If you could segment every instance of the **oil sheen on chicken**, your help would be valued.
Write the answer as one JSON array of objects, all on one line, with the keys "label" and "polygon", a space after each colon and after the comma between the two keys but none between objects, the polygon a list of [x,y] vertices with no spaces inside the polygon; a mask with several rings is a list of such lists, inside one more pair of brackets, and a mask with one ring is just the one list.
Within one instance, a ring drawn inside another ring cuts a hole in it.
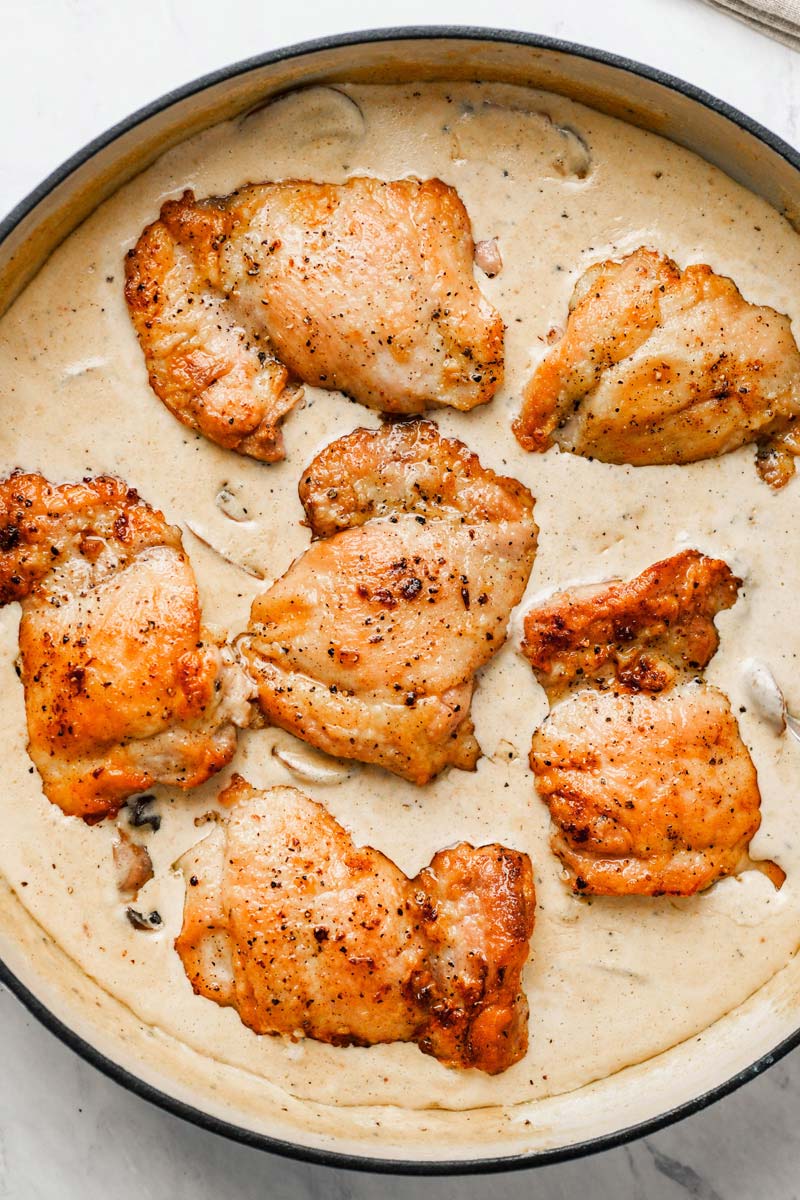
[{"label": "oil sheen on chicken", "polygon": [[503,379],[503,321],[478,290],[473,273],[474,248],[468,215],[455,190],[438,180],[352,178],[342,185],[294,181],[246,186],[227,196],[197,202],[191,191],[163,206],[159,220],[147,228],[126,261],[126,296],[154,391],[181,421],[224,446],[269,462],[284,457],[281,421],[299,397],[292,380],[341,391],[371,407],[391,413],[419,413],[439,404],[466,410],[490,400]]},{"label": "oil sheen on chicken", "polygon": [[30,754],[40,774],[45,795],[67,813],[93,822],[117,811],[128,796],[161,782],[187,789],[204,781],[234,757],[237,726],[249,723],[252,686],[225,648],[202,628],[196,582],[177,530],[122,482],[109,476],[55,487],[38,475],[14,475],[0,484],[0,603],[21,602],[19,673],[24,687]]},{"label": "oil sheen on chicken", "polygon": [[780,886],[784,874],[774,863],[750,861],[748,844],[760,825],[760,796],[756,772],[725,694],[703,683],[701,673],[719,647],[715,615],[735,603],[741,582],[724,562],[688,549],[643,571],[637,578],[559,593],[525,615],[523,650],[554,707],[533,738],[530,760],[539,794],[548,805],[553,823],[551,843],[576,893],[603,895],[694,894],[723,876],[754,865]]},{"label": "oil sheen on chicken", "polygon": [[510,611],[522,597],[533,563],[537,535],[531,494],[519,482],[488,471],[460,441],[442,438],[433,423],[413,421],[353,432],[326,447],[303,474],[299,494],[315,540],[306,552],[252,605],[250,638],[241,649],[257,682],[261,709],[268,720],[332,755],[378,764],[420,785],[427,782],[448,765],[472,770],[480,753],[469,714],[475,674],[504,643]]},{"label": "oil sheen on chicken", "polygon": [[521,1058],[526,1051],[528,1006],[520,981],[534,924],[535,894],[529,857],[496,844],[475,848],[465,843],[439,853],[413,880],[376,849],[355,846],[348,832],[321,806],[291,787],[258,792],[237,775],[220,799],[231,811],[179,864],[187,881],[183,927],[175,945],[195,993],[236,1009],[242,1021],[257,1033],[302,1036],[342,1046],[410,1040],[448,1066],[499,1073]]},{"label": "oil sheen on chicken", "polygon": [[800,353],[792,335],[790,319],[772,309],[747,303],[731,280],[716,274],[707,265],[693,265],[682,271],[664,255],[642,247],[621,261],[608,261],[591,268],[578,283],[572,299],[565,334],[537,368],[524,393],[522,409],[513,429],[524,448],[540,452],[554,443],[571,452],[610,463],[680,464],[718,456],[757,441],[759,474],[773,487],[782,487],[794,472],[793,455],[800,452]]},{"label": "oil sheen on chicken", "polygon": [[522,650],[552,702],[568,689],[594,682],[606,687],[616,683],[631,691],[662,692],[680,678],[689,679],[705,668],[718,648],[719,638],[714,619],[717,613],[733,606],[742,581],[735,577],[726,563],[689,549],[651,566],[630,581],[616,581],[562,591],[525,614]]},{"label": "oil sheen on chicken", "polygon": [[538,792],[549,807],[554,826],[552,847],[566,867],[575,892],[594,895],[663,894],[691,895],[747,863],[747,846],[760,825],[760,796],[755,769],[726,698],[718,689],[694,682],[660,696],[586,690],[557,705],[534,736],[531,757]]}]

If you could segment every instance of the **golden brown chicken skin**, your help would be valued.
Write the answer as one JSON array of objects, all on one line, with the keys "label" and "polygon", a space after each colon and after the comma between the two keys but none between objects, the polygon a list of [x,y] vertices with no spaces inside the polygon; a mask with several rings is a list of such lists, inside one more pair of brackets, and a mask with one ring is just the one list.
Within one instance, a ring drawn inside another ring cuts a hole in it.
[{"label": "golden brown chicken skin", "polygon": [[496,844],[475,848],[465,843],[441,852],[412,880],[378,850],[355,846],[348,832],[321,806],[290,787],[258,792],[237,775],[220,799],[231,810],[210,835],[179,862],[187,882],[183,927],[175,945],[195,993],[236,1009],[243,1023],[259,1034],[301,1035],[340,1046],[409,1041],[447,1066],[499,1073],[520,1059],[526,1051],[528,1006],[520,984],[536,914],[532,867],[528,856]]},{"label": "golden brown chicken skin", "polygon": [[160,782],[187,789],[207,779],[233,758],[237,726],[249,722],[251,685],[227,651],[202,628],[196,582],[177,530],[120,480],[105,476],[56,487],[37,474],[17,474],[0,483],[0,603],[21,602],[19,673],[24,687],[30,752],[48,798],[68,813],[93,822],[117,811],[129,796]]},{"label": "golden brown chicken skin", "polygon": [[735,603],[741,582],[724,561],[708,557],[695,550],[685,550],[651,566],[630,581],[618,581],[560,592],[525,615],[522,650],[552,702],[573,685],[583,686],[593,681],[606,686],[615,683],[628,690],[658,693],[668,688],[680,677],[698,674],[714,656],[720,641],[713,618]]},{"label": "golden brown chicken skin", "polygon": [[475,673],[503,646],[510,611],[522,598],[537,547],[532,496],[522,485],[486,469],[462,443],[442,437],[433,423],[415,421],[359,430],[328,445],[301,476],[300,495],[315,542],[252,606],[249,638],[240,647],[258,686],[260,707],[268,720],[332,755],[377,764],[416,783],[426,783],[448,765],[472,770],[480,754],[469,713]]},{"label": "golden brown chicken skin", "polygon": [[211,281],[199,260],[162,219],[147,228],[126,260],[126,299],[145,357],[151,388],[180,422],[224,447],[269,463],[284,458],[282,419],[298,401],[301,392],[290,384],[287,368],[275,360],[262,336],[244,326],[241,315]]},{"label": "golden brown chicken skin", "polygon": [[586,690],[558,704],[532,739],[531,763],[539,794],[548,805],[554,825],[551,846],[564,865],[574,891],[592,895],[690,895],[749,864],[746,848],[760,825],[760,797],[755,768],[740,735],[727,698],[715,688],[694,682],[660,696]]},{"label": "golden brown chicken skin", "polygon": [[468,215],[455,190],[438,180],[354,178],[341,185],[296,181],[251,185],[228,196],[197,201],[191,191],[163,206],[159,220],[145,230],[126,262],[126,296],[155,392],[181,421],[224,446],[269,462],[284,457],[280,422],[299,397],[289,379],[340,391],[373,408],[392,413],[419,413],[438,404],[466,410],[490,400],[503,379],[503,322],[479,291],[473,275],[473,242]]},{"label": "golden brown chicken skin", "polygon": [[525,615],[522,649],[554,707],[534,736],[530,759],[540,797],[548,804],[553,824],[551,844],[576,892],[599,895],[691,894],[740,869],[755,865],[780,886],[783,872],[772,863],[750,863],[746,848],[760,824],[760,796],[754,767],[726,697],[699,677],[719,647],[715,616],[735,603],[741,582],[722,561],[688,549],[650,567],[632,580],[561,592]]},{"label": "golden brown chicken skin", "polygon": [[522,409],[513,427],[519,442],[528,450],[543,451],[556,442],[564,450],[610,463],[641,465],[687,463],[722,455],[752,441],[759,444],[757,463],[760,474],[772,487],[783,487],[794,471],[793,455],[800,452],[800,353],[792,335],[789,318],[773,309],[748,303],[730,279],[717,275],[706,265],[692,265],[682,272],[669,257],[642,247],[620,261],[608,261],[590,268],[575,288],[564,336],[537,368],[524,392]]}]

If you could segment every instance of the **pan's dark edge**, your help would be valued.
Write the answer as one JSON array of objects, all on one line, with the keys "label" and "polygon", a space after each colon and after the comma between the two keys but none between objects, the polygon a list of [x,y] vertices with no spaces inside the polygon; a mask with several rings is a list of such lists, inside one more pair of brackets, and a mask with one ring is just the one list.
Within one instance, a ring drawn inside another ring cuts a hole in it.
[{"label": "pan's dark edge", "polygon": [[[688,1102],[655,1117],[618,1131],[554,1150],[471,1161],[414,1161],[377,1159],[302,1146],[248,1130],[212,1116],[167,1095],[109,1059],[62,1022],[0,960],[0,980],[48,1030],[98,1070],[143,1099],[191,1123],[242,1144],[294,1159],[343,1169],[384,1174],[427,1176],[476,1175],[550,1165],[608,1150],[657,1131],[697,1113],[759,1075],[800,1044],[800,1028],[770,1052],[723,1083]],[[312,40],[245,59],[174,89],[98,136],[64,162],[0,221],[0,246],[22,220],[76,170],[113,141],[170,106],[212,86],[265,66],[320,51],[380,41],[437,39],[504,42],[567,54],[626,71],[682,94],[726,118],[767,145],[800,172],[800,154],[792,146],[748,116],[710,94],[667,73],[615,54],[540,35],[478,27],[423,26],[376,29]]]},{"label": "pan's dark edge", "polygon": [[0,983],[6,986],[41,1024],[91,1065],[141,1098],[184,1120],[241,1144],[304,1162],[369,1173],[415,1176],[441,1176],[472,1175],[521,1170],[573,1160],[611,1149],[655,1132],[695,1114],[758,1076],[800,1044],[800,1030],[779,1044],[777,1048],[723,1083],[696,1098],[665,1113],[612,1134],[601,1136],[554,1150],[476,1160],[428,1161],[378,1159],[307,1147],[244,1129],[193,1107],[161,1091],[107,1057],[58,1018],[0,960]]},{"label": "pan's dark edge", "polygon": [[398,40],[449,40],[505,42],[562,53],[596,62],[635,74],[685,95],[728,119],[763,142],[800,171],[800,152],[770,130],[739,110],[702,89],[668,73],[619,55],[559,39],[516,31],[477,27],[411,26],[379,28],[311,40],[244,59],[173,89],[110,128],[72,155],[15,206],[0,223],[0,245],[21,220],[73,172],[116,139],[172,105],[212,86],[265,66],[320,51],[374,42]]}]

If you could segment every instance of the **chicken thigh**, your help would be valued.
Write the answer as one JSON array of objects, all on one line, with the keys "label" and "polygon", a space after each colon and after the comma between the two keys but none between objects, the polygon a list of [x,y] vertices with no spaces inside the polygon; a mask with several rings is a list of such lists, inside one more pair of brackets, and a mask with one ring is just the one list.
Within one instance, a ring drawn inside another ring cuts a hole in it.
[{"label": "chicken thigh", "polygon": [[537,368],[524,393],[522,410],[513,427],[518,439],[527,450],[542,451],[554,443],[571,452],[610,463],[641,465],[687,463],[722,455],[750,442],[759,442],[757,464],[761,476],[774,487],[784,486],[794,470],[793,455],[800,452],[800,353],[792,335],[790,319],[772,309],[747,303],[731,280],[716,274],[707,265],[693,265],[682,271],[664,255],[642,247],[621,261],[608,261],[591,268],[579,281],[572,299],[565,334]]},{"label": "chicken thigh", "polygon": [[503,322],[479,291],[473,275],[473,244],[469,218],[455,190],[438,180],[352,178],[342,185],[295,181],[247,186],[227,196],[197,202],[191,191],[163,206],[159,220],[147,228],[126,261],[126,298],[143,349],[153,390],[179,419],[221,445],[269,462],[284,457],[280,421],[299,396],[289,379],[341,391],[370,407],[393,413],[419,413],[437,404],[466,410],[491,400],[503,377]]},{"label": "chicken thigh", "polygon": [[722,560],[709,558],[694,550],[685,550],[646,569],[633,580],[591,585],[560,593],[525,614],[522,650],[552,702],[573,685],[585,686],[594,681],[605,688],[616,683],[629,691],[662,692],[680,677],[691,677],[706,666],[717,650],[719,639],[714,620],[718,613],[734,605],[741,582]]},{"label": "chicken thigh", "polygon": [[525,615],[522,649],[554,707],[533,738],[530,760],[539,794],[548,805],[553,823],[551,844],[576,892],[599,895],[692,894],[735,871],[756,866],[779,887],[784,874],[773,862],[751,862],[746,849],[760,824],[760,796],[756,772],[725,695],[699,678],[719,646],[714,616],[735,604],[740,583],[725,563],[688,549],[648,568],[634,580],[560,592]]},{"label": "chicken thigh", "polygon": [[19,673],[24,687],[30,755],[40,774],[46,796],[66,813],[93,822],[115,813],[129,796],[160,782],[188,789],[204,781],[234,757],[237,726],[249,723],[252,686],[227,649],[202,628],[196,582],[177,530],[122,482],[109,476],[55,487],[38,474],[18,474],[0,483],[0,603],[21,602]]},{"label": "chicken thigh", "polygon": [[760,797],[755,768],[740,735],[727,698],[715,688],[693,682],[661,696],[586,690],[557,705],[533,738],[531,761],[539,794],[548,805],[554,827],[551,846],[564,865],[575,892],[597,895],[690,895],[749,864],[747,848],[760,824]]},{"label": "chicken thigh", "polygon": [[442,438],[433,423],[414,421],[355,431],[326,447],[303,474],[300,495],[315,542],[252,606],[249,637],[240,646],[258,686],[260,707],[268,720],[332,755],[378,764],[416,783],[425,784],[448,764],[472,770],[480,753],[469,714],[475,674],[504,644],[510,611],[522,598],[537,547],[532,497],[520,483],[488,471],[460,441]]},{"label": "chicken thigh", "polygon": [[412,880],[376,849],[355,846],[350,836],[323,807],[288,786],[259,793],[237,775],[220,799],[231,811],[207,838],[185,854],[180,864],[187,882],[183,927],[175,945],[195,993],[236,1009],[243,1023],[259,1034],[305,1036],[340,1046],[410,1041],[448,1066],[499,1073],[521,1058],[526,1051],[528,1006],[520,981],[534,924],[535,892],[529,857],[496,844],[475,848],[465,843],[441,852]]}]

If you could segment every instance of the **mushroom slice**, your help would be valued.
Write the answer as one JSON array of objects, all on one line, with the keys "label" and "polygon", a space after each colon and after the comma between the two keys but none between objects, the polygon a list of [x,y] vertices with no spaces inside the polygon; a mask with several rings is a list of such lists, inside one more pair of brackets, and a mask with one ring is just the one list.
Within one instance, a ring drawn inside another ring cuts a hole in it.
[{"label": "mushroom slice", "polygon": [[780,734],[788,731],[795,739],[800,741],[800,721],[789,711],[783,692],[769,667],[758,659],[748,659],[743,665],[743,673],[749,695],[758,714]]},{"label": "mushroom slice", "polygon": [[135,899],[139,891],[154,875],[151,857],[146,847],[132,840],[122,829],[118,829],[112,848],[113,859],[116,871],[117,886],[121,896],[126,900]]},{"label": "mushroom slice", "polygon": [[336,785],[348,779],[353,772],[344,763],[293,738],[274,743],[271,754],[295,777],[305,782],[323,785]]},{"label": "mushroom slice", "polygon": [[329,86],[312,86],[287,93],[249,111],[242,120],[251,134],[254,121],[258,121],[273,142],[283,140],[294,147],[316,145],[338,141],[353,142],[362,139],[366,127],[362,110],[357,101],[343,91]]},{"label": "mushroom slice", "polygon": [[532,169],[543,176],[555,176],[583,182],[590,175],[592,167],[592,153],[586,138],[572,127],[559,124],[546,111],[488,101],[467,108],[452,130],[451,156],[457,160],[485,161],[500,167],[512,176],[529,177]]},{"label": "mushroom slice", "polygon": [[475,246],[474,262],[490,279],[496,276],[502,271],[503,263],[497,237],[477,242]]}]

